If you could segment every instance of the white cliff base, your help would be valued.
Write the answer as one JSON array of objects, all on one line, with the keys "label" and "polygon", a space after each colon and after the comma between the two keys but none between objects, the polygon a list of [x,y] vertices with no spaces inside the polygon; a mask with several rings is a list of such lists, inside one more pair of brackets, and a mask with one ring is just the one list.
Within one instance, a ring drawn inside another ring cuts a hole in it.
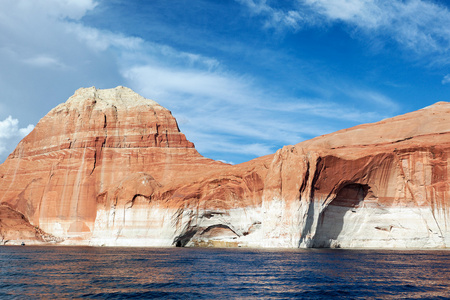
[{"label": "white cliff base", "polygon": [[[62,232],[61,223],[53,224],[54,228],[59,227],[59,234],[66,240],[61,244],[70,245],[168,247],[178,246],[187,247],[246,247],[287,248],[368,248],[389,249],[445,248],[449,245],[449,219],[434,217],[438,215],[449,215],[449,212],[433,212],[430,208],[410,207],[382,207],[373,203],[361,203],[356,207],[345,207],[334,205],[323,207],[317,202],[292,207],[293,202],[276,199],[265,203],[263,207],[254,207],[226,210],[213,210],[169,209],[156,206],[146,207],[112,208],[108,211],[99,209],[93,228],[85,233]],[[286,209],[286,205],[291,205],[290,209]]]}]

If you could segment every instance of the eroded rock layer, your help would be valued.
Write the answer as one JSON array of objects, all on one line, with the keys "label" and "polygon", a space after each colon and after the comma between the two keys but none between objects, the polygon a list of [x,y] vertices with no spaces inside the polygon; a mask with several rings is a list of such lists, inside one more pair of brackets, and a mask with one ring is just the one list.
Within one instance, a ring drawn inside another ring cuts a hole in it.
[{"label": "eroded rock layer", "polygon": [[98,209],[102,204],[98,202],[104,191],[117,189],[125,179],[139,172],[149,172],[156,182],[163,184],[171,181],[179,176],[188,178],[197,172],[209,169],[222,164],[202,157],[179,130],[175,120],[169,111],[151,100],[145,99],[127,88],[120,87],[109,90],[98,90],[94,88],[80,89],[65,103],[58,106],[40,121],[32,132],[20,142],[16,149],[0,167],[0,202],[23,214],[33,225],[58,236],[84,241],[92,237]]},{"label": "eroded rock layer", "polygon": [[30,224],[28,220],[20,213],[4,205],[0,205],[0,245],[19,245],[49,243],[55,243],[60,242],[63,240],[44,232],[37,227]]},{"label": "eroded rock layer", "polygon": [[450,241],[449,159],[450,149],[450,103],[442,103],[405,115],[344,130],[280,149],[277,153],[234,166],[203,158],[179,130],[175,120],[168,111],[153,101],[145,99],[125,87],[110,90],[80,89],[65,103],[52,110],[20,144],[0,168],[0,196],[3,207],[22,215],[32,227],[53,235],[53,239],[65,244],[137,246],[296,247],[397,248],[447,248]]}]

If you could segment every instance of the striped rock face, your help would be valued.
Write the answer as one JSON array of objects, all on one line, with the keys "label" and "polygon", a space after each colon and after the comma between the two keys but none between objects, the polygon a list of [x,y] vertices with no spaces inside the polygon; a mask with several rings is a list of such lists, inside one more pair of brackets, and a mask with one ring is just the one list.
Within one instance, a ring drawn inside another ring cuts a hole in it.
[{"label": "striped rock face", "polygon": [[390,248],[441,248],[450,245],[450,183],[449,178],[450,130],[450,103],[442,103],[405,115],[340,131],[291,146],[285,146],[274,154],[233,166],[202,157],[179,130],[176,122],[168,110],[124,87],[108,90],[80,89],[65,103],[53,109],[19,145],[0,168],[0,232],[5,242],[24,240],[78,245],[138,246],[295,247]]},{"label": "striped rock face", "polygon": [[[386,248],[433,248],[448,247],[450,242],[450,187],[449,183],[450,125],[450,103],[438,103],[424,109],[376,123],[357,126],[281,149],[275,155],[273,163],[280,166],[275,174],[267,176],[282,181],[283,191],[275,190],[269,194],[267,184],[265,188],[266,201],[273,199],[290,203],[298,203],[300,236],[294,239],[302,247]],[[293,221],[285,221],[289,227]],[[275,180],[273,187],[280,186]]]},{"label": "striped rock face", "polygon": [[[139,173],[148,174],[157,185],[172,181],[175,176],[189,177],[196,172],[222,164],[202,157],[179,130],[176,121],[168,110],[151,100],[145,99],[127,88],[119,87],[108,90],[98,90],[94,88],[79,89],[64,103],[56,107],[45,116],[31,133],[21,141],[15,150],[0,167],[0,202],[22,214],[33,225],[47,232],[52,232],[65,239],[88,240],[92,235],[98,211],[104,206],[100,199],[110,190],[117,190],[130,175]],[[137,180],[147,180],[146,176],[141,177],[137,176]]]}]

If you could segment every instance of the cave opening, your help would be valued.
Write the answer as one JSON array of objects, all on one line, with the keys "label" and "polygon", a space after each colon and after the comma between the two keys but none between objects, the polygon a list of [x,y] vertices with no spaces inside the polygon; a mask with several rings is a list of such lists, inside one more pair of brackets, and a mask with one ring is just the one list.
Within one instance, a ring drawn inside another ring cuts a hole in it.
[{"label": "cave opening", "polygon": [[173,243],[177,247],[185,247],[196,233],[197,233],[197,229],[195,228],[191,228],[179,236],[176,237]]},{"label": "cave opening", "polygon": [[343,230],[345,221],[351,214],[356,213],[361,206],[370,189],[369,185],[352,183],[344,186],[337,192],[335,199],[331,201],[329,205],[325,208],[319,216],[317,228],[314,238],[313,247],[320,248],[339,248],[339,237]]}]

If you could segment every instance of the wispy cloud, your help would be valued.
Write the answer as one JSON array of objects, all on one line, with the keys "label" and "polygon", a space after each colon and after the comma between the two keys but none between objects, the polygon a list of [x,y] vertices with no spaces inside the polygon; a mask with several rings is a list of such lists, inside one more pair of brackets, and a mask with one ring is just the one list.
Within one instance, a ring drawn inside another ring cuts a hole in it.
[{"label": "wispy cloud", "polygon": [[443,83],[441,84],[449,84],[450,82],[450,74],[446,74],[448,75],[445,75],[441,82]]},{"label": "wispy cloud", "polygon": [[265,23],[265,27],[280,28],[284,28],[284,27],[296,30],[300,29],[303,25],[308,24],[313,22],[313,18],[310,18],[308,14],[301,10],[297,10],[293,8],[285,10],[277,9],[274,8],[269,5],[266,0],[235,0],[242,4],[247,6],[253,14],[258,15],[262,15],[267,17]]},{"label": "wispy cloud", "polygon": [[[264,0],[236,0],[248,7],[252,14],[265,16],[267,20],[264,25],[279,28],[289,28],[297,30],[307,27],[330,24],[343,23],[349,25],[352,30],[356,30],[368,36],[374,36],[387,37],[409,51],[421,56],[432,54],[440,56],[431,59],[450,64],[448,52],[450,48],[450,11],[445,7],[435,2],[423,0],[402,1],[398,0],[337,0],[333,1],[325,0],[299,0],[291,2],[291,8],[282,10],[273,8]],[[305,17],[290,18],[293,14]]]},{"label": "wispy cloud", "polygon": [[167,66],[149,65],[143,65],[124,70],[123,75],[130,81],[138,82],[145,81],[145,90],[157,96],[163,96],[168,93],[185,93],[199,97],[205,97],[230,102],[237,102],[236,95],[248,94],[247,89],[246,80],[217,73],[199,69],[191,69],[186,66],[183,68],[172,68]]},{"label": "wispy cloud", "polygon": [[[343,104],[329,102],[318,99],[315,102],[310,100],[300,100],[296,101],[291,101],[279,104],[281,105],[273,109],[276,111],[287,111],[291,113],[308,117],[312,120],[317,120],[318,117],[323,120],[336,120],[359,123],[376,121],[391,115],[388,111],[385,115],[381,111],[384,109],[369,111],[365,111]],[[320,125],[315,128],[302,129],[304,130],[302,132],[309,136],[322,134],[327,131]]]},{"label": "wispy cloud", "polygon": [[278,149],[267,143],[247,143],[240,141],[233,140],[233,137],[227,136],[222,136],[218,139],[218,135],[214,133],[201,133],[197,132],[193,134],[193,138],[202,141],[208,140],[208,143],[201,143],[198,145],[196,145],[197,150],[202,153],[217,153],[219,149],[225,149],[224,153],[240,154],[258,157],[273,153]]},{"label": "wispy cloud", "polygon": [[419,0],[403,1],[336,1],[314,0],[307,0],[312,7],[332,21],[343,21],[348,23],[368,32],[391,36],[398,43],[418,53],[426,53],[433,52],[444,53],[450,48],[450,13],[447,8],[430,1]]},{"label": "wispy cloud", "polygon": [[54,67],[61,68],[66,66],[57,59],[57,58],[45,55],[38,55],[27,59],[23,59],[24,63],[34,66],[38,67],[42,67],[46,68],[50,67]]},{"label": "wispy cloud", "polygon": [[[247,80],[241,76],[219,72],[188,68],[182,69],[148,65],[123,70],[123,75],[128,81],[128,85],[147,97],[153,98],[162,105],[171,109],[180,121],[180,127],[190,140],[194,141],[198,150],[205,154],[216,152],[229,153],[239,153],[254,156],[266,155],[276,150],[276,144],[294,142],[300,138],[291,123],[264,109],[258,109],[263,93],[261,89],[251,84],[251,80]],[[280,134],[283,130],[286,134]]]},{"label": "wispy cloud", "polygon": [[[59,0],[39,0],[27,1],[3,0],[0,4],[0,10],[1,14],[4,18],[0,19],[5,24],[10,23],[9,18],[15,17],[14,12],[15,8],[20,9],[23,20],[33,21],[37,19],[41,19],[49,18],[61,20],[78,20],[84,16],[88,11],[93,9],[98,5],[97,1],[91,0],[67,0],[63,1]],[[29,17],[30,15],[35,15],[31,20]]]},{"label": "wispy cloud", "polygon": [[348,88],[348,89],[341,91],[350,97],[366,104],[368,104],[373,107],[377,107],[382,108],[382,110],[390,112],[395,111],[399,109],[399,105],[393,100],[389,97],[383,94],[376,91],[372,90],[357,88]]},{"label": "wispy cloud", "polygon": [[92,49],[99,52],[103,52],[109,49],[109,48],[113,48],[130,51],[136,50],[140,48],[143,42],[142,38],[126,36],[122,34],[118,33],[113,33],[105,30],[101,30],[94,28],[85,26],[81,24],[69,22],[63,24],[65,33],[75,37],[82,43]]}]

